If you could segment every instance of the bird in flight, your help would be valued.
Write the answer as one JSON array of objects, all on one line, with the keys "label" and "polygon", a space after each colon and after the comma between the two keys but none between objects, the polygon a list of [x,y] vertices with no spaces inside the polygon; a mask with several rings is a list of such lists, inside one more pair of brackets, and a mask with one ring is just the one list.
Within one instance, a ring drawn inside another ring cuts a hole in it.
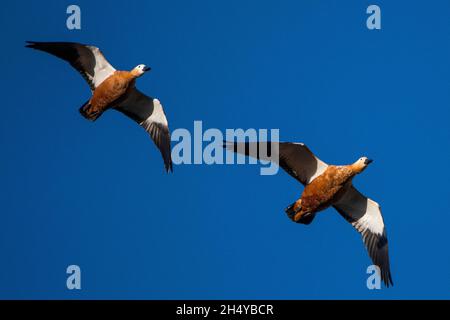
[{"label": "bird in flight", "polygon": [[82,116],[89,120],[94,121],[100,117],[105,110],[112,109],[119,111],[136,122],[147,131],[160,151],[163,158],[166,172],[173,171],[172,167],[170,137],[168,122],[161,104],[158,99],[151,98],[138,90],[135,86],[135,80],[151,69],[141,63],[130,71],[118,71],[109,63],[97,47],[83,44],[68,42],[34,42],[28,41],[26,47],[46,52],[66,61],[80,73],[89,85],[92,93],[91,97],[79,110]]},{"label": "bird in flight", "polygon": [[274,161],[290,175],[305,186],[301,197],[284,210],[293,222],[304,224],[310,224],[318,212],[332,206],[362,235],[362,239],[374,264],[380,268],[380,276],[387,287],[393,285],[390,268],[387,236],[379,204],[360,193],[352,184],[353,178],[364,171],[372,161],[366,157],[362,157],[352,164],[348,165],[328,165],[313,154],[305,144],[301,143],[282,142],[278,143],[270,142],[251,143],[225,142],[224,147],[228,150],[258,159]]}]

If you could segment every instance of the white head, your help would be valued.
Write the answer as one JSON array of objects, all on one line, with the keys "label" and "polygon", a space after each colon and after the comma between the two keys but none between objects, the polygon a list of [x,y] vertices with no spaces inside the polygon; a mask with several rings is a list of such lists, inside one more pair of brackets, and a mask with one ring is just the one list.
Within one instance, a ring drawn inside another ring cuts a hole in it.
[{"label": "white head", "polygon": [[146,72],[151,70],[151,68],[143,64],[140,64],[134,68],[131,72],[137,76],[137,77],[141,76]]},{"label": "white head", "polygon": [[374,161],[366,157],[361,157],[353,164],[354,168],[355,166],[359,172],[362,172],[369,164],[373,162]]}]

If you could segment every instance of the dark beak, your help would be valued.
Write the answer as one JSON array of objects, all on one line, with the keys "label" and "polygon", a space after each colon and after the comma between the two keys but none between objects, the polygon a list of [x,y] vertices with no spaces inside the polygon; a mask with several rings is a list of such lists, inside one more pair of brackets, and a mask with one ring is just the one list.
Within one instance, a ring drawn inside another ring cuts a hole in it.
[{"label": "dark beak", "polygon": [[151,67],[146,67],[148,66],[144,67],[143,71],[146,72],[151,70]]},{"label": "dark beak", "polygon": [[366,166],[367,165],[373,162],[373,160],[371,159],[366,159],[365,162]]}]

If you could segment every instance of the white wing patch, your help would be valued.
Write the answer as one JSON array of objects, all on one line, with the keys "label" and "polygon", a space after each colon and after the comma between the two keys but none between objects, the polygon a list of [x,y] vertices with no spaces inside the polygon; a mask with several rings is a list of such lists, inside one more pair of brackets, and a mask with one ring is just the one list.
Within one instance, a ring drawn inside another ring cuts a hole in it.
[{"label": "white wing patch", "polygon": [[[326,169],[328,165],[315,156],[304,143],[278,142],[229,142],[224,143],[224,147],[231,151],[258,159],[273,161],[286,171],[289,174],[300,182],[305,185],[309,183],[315,178],[323,173]],[[271,152],[270,158],[266,152],[261,152],[261,148],[266,151],[270,148]],[[277,144],[278,148],[272,146]]]},{"label": "white wing patch", "polygon": [[163,108],[159,100],[157,99],[153,99],[154,109],[153,113],[145,120],[141,123],[139,124],[142,126],[147,129],[150,125],[152,123],[157,123],[162,125],[166,127],[168,126],[168,122],[163,110]]},{"label": "white wing patch", "polygon": [[378,235],[382,235],[384,230],[384,223],[381,215],[381,211],[379,205],[374,201],[368,198],[366,213],[358,220],[351,223],[357,230],[357,231],[361,233],[367,230],[373,233]]},{"label": "white wing patch", "polygon": [[94,69],[94,75],[93,77],[89,75],[88,76],[92,82],[93,82],[95,87],[97,87],[106,79],[113,74],[116,70],[115,68],[110,65],[101,52],[98,47],[92,46],[87,46],[88,49],[91,50],[95,57],[95,61],[96,63]]},{"label": "white wing patch", "polygon": [[375,265],[379,266],[381,273],[381,277],[384,283],[388,286],[393,284],[390,269],[388,246],[388,242],[380,207],[378,203],[366,197],[358,191],[352,186],[334,206],[339,213],[361,234],[362,238],[370,257]]},{"label": "white wing patch", "polygon": [[304,143],[296,142],[282,143],[280,145],[280,164],[283,169],[303,184],[306,185],[322,174],[327,169],[328,165],[317,157],[311,151]]}]

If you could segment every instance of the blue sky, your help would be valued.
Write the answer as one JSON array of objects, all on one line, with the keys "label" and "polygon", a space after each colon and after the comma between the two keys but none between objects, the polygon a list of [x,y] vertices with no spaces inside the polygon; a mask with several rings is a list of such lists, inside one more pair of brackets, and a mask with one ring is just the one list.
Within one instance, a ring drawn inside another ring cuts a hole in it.
[{"label": "blue sky", "polygon": [[[284,299],[345,298],[367,299],[450,298],[450,256],[448,234],[450,219],[449,163],[450,69],[450,1],[440,0],[425,4],[421,1],[308,1],[104,1],[76,1],[82,12],[82,31],[71,31],[66,28],[66,7],[73,2],[53,1],[3,2],[0,14],[0,32],[4,43],[0,61],[3,98],[0,131],[2,154],[0,161],[0,298],[61,298],[210,299],[221,298]],[[172,129],[181,128],[192,130],[194,120],[203,120],[203,128],[280,128],[281,140],[304,142],[327,163],[346,164],[365,154],[376,160],[354,183],[360,190],[381,204],[389,238],[394,288],[370,291],[366,287],[366,269],[371,263],[358,234],[331,208],[320,214],[310,226],[293,224],[282,210],[300,196],[302,187],[281,170],[277,176],[260,176],[258,165],[222,166],[193,165],[175,166],[173,175],[164,174],[161,157],[143,130],[117,112],[107,112],[94,125],[78,115],[78,109],[89,97],[89,89],[80,76],[65,63],[49,55],[24,48],[24,40],[49,41],[73,41],[98,45],[115,68],[128,70],[141,62],[151,66],[153,71],[138,80],[138,88],[162,101]],[[77,263],[82,269],[82,291],[66,290],[66,266]],[[366,7],[372,3],[382,7],[382,30],[370,31],[366,28]]]}]

